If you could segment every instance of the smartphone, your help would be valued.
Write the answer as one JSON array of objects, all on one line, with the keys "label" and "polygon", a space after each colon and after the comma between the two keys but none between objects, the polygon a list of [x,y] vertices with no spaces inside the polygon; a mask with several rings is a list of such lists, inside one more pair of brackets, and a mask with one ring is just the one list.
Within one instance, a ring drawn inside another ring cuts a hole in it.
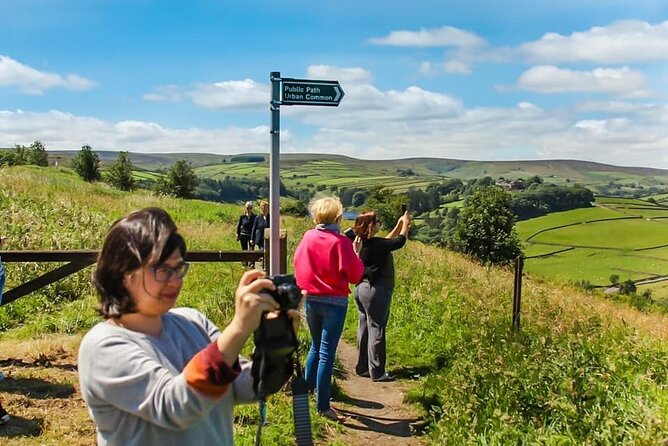
[{"label": "smartphone", "polygon": [[344,229],[343,234],[347,237],[352,241],[354,241],[356,236],[354,230],[351,228],[349,228],[345,230]]},{"label": "smartphone", "polygon": [[404,215],[408,209],[408,205],[406,204],[402,204],[401,207],[401,215]]}]

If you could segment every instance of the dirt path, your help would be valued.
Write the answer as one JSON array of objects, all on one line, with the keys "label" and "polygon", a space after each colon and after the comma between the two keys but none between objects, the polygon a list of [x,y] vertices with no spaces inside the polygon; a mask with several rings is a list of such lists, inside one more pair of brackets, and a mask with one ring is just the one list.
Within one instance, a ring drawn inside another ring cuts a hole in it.
[{"label": "dirt path", "polygon": [[342,340],[337,353],[337,357],[343,368],[344,376],[337,382],[348,397],[345,401],[334,401],[334,405],[347,419],[342,423],[344,432],[332,432],[326,440],[326,444],[337,441],[341,444],[352,446],[380,445],[389,446],[417,446],[422,444],[419,438],[412,433],[411,425],[419,421],[418,415],[407,405],[403,401],[406,386],[400,382],[374,383],[370,379],[357,376],[354,372],[357,355],[356,347]]}]

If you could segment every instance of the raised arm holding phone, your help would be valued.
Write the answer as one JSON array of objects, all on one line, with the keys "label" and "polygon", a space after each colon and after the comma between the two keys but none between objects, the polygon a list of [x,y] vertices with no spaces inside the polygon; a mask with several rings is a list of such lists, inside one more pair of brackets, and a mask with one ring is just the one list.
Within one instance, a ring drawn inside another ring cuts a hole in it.
[{"label": "raised arm holding phone", "polygon": [[355,298],[358,308],[358,330],[357,337],[359,354],[355,372],[361,376],[369,377],[375,382],[391,381],[395,378],[386,372],[386,335],[385,331],[389,317],[395,277],[392,251],[399,249],[406,244],[410,223],[410,217],[406,209],[402,209],[403,213],[392,230],[384,237],[376,237],[382,224],[374,210],[360,214],[356,219],[354,228],[356,235],[363,241],[359,253],[365,268],[362,280],[355,289]]}]

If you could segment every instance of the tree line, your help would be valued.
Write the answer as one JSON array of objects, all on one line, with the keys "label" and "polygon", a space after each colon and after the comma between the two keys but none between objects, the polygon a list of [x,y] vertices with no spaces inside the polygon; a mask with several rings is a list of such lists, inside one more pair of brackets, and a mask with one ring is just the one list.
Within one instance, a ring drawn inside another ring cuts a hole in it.
[{"label": "tree line", "polygon": [[[514,259],[522,250],[514,228],[515,221],[557,211],[589,206],[593,200],[593,193],[582,186],[574,185],[570,187],[544,184],[540,177],[535,176],[522,183],[527,187],[523,190],[512,194],[497,186],[493,178],[486,176],[465,181],[457,179],[447,179],[430,184],[424,189],[411,187],[404,193],[397,194],[392,190],[379,185],[368,188],[332,186],[331,192],[337,194],[345,207],[374,209],[383,225],[388,228],[394,225],[404,204],[408,206],[414,216],[421,217],[424,224],[412,227],[412,236],[424,242],[438,244],[475,257],[485,263],[502,263]],[[140,187],[152,189],[155,193],[189,199],[193,198],[221,202],[233,202],[253,200],[269,196],[269,179],[234,178],[227,176],[222,180],[197,177],[190,162],[179,159],[155,180],[145,180],[139,184],[133,175],[134,167],[128,153],[121,151],[113,164],[102,173],[98,154],[88,145],[84,145],[71,162],[71,166],[80,177],[88,182],[103,181],[116,188],[127,191]],[[49,165],[44,143],[36,140],[30,147],[16,146],[13,150],[0,152],[0,165],[36,164],[42,166]],[[317,191],[312,188],[289,189],[281,182],[279,195],[295,198],[291,203],[283,208],[282,212],[298,216],[307,215],[307,204]],[[465,199],[463,207],[442,208],[442,204]]]}]

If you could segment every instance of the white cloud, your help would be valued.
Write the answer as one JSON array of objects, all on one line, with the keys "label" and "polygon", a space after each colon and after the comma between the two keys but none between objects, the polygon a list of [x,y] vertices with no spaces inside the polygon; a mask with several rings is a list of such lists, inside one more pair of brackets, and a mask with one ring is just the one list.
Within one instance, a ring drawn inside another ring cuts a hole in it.
[{"label": "white cloud", "polygon": [[443,66],[446,73],[455,74],[461,74],[466,75],[471,74],[471,68],[469,63],[460,60],[456,60],[452,59],[444,62]]},{"label": "white cloud", "polygon": [[90,80],[75,74],[69,74],[64,76],[40,71],[19,62],[7,56],[0,55],[0,87],[8,87],[15,86],[19,88],[21,92],[34,95],[42,95],[47,89],[62,88],[78,91],[93,89],[97,84]]},{"label": "white cloud", "polygon": [[437,74],[437,70],[433,63],[432,63],[428,61],[425,61],[420,64],[419,70],[418,70],[420,74],[428,76],[432,76]]},{"label": "white cloud", "polygon": [[237,81],[224,81],[211,84],[198,84],[194,89],[187,92],[187,94],[192,100],[194,104],[204,108],[226,110],[260,110],[268,108],[270,99],[270,86],[267,84],[261,84],[249,79]]},{"label": "white cloud", "polygon": [[371,83],[373,79],[369,71],[359,67],[344,68],[328,65],[312,65],[307,68],[307,78],[311,78],[329,80],[339,80],[341,84],[345,83],[358,84]]},{"label": "white cloud", "polygon": [[149,92],[143,95],[143,98],[145,101],[162,103],[178,103],[182,100],[184,93],[183,89],[181,87],[174,85],[167,85],[158,87],[151,92]]},{"label": "white cloud", "polygon": [[[339,79],[346,93],[340,107],[282,107],[281,150],[287,152],[339,153],[356,157],[382,159],[420,156],[469,159],[535,159],[574,158],[624,165],[641,165],[668,168],[665,150],[668,145],[668,105],[625,101],[590,102],[571,107],[546,108],[532,102],[522,101],[511,107],[486,107],[466,108],[460,99],[414,85],[402,90],[382,90],[373,84],[371,73],[361,68],[340,68],[332,65],[310,66],[307,73],[312,78]],[[97,149],[130,150],[140,152],[197,152],[220,153],[269,152],[269,128],[260,124],[244,128],[235,127],[213,130],[193,128],[182,129],[166,128],[158,123],[133,120],[114,122],[57,111],[43,113],[0,111],[0,147],[31,143],[37,139],[43,140],[49,149],[77,149],[85,142]]]},{"label": "white cloud", "polygon": [[575,32],[567,36],[556,33],[547,33],[540,40],[520,45],[517,49],[530,63],[549,64],[554,64],[566,62],[580,62],[584,61],[605,64],[620,64],[651,61],[668,61],[668,20],[654,25],[640,20],[627,20],[613,23],[604,27],[595,27],[583,32]]},{"label": "white cloud", "polygon": [[582,92],[605,93],[620,96],[639,97],[648,96],[648,92],[644,90],[646,82],[642,72],[624,67],[619,69],[607,68],[598,68],[591,71],[577,71],[546,65],[532,67],[523,73],[518,80],[518,87],[525,90],[542,93],[567,93]]},{"label": "white cloud", "polygon": [[[232,153],[259,151],[268,151],[269,131],[268,126],[258,126],[250,128],[240,128],[232,127],[221,130],[207,130],[195,128],[181,129],[165,128],[157,123],[133,120],[114,122],[88,117],[79,116],[56,110],[43,113],[0,111],[0,146],[10,147],[16,144],[28,144],[37,139],[41,140],[47,145],[47,149],[76,150],[86,142],[98,150],[126,150],[136,152],[187,152]],[[289,142],[292,137],[289,130],[281,133],[283,139]]]},{"label": "white cloud", "polygon": [[369,38],[368,42],[374,45],[406,47],[463,47],[468,48],[481,46],[485,44],[485,40],[474,33],[456,28],[451,26],[445,26],[440,28],[430,29],[422,28],[418,31],[393,31],[388,35],[384,37]]}]

